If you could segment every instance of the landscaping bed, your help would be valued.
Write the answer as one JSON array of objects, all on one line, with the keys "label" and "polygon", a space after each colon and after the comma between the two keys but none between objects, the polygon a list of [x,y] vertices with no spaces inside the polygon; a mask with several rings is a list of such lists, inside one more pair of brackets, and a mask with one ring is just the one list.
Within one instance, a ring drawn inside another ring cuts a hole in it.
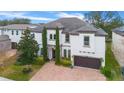
[{"label": "landscaping bed", "polygon": [[70,59],[66,58],[62,58],[59,64],[58,62],[57,65],[68,67],[72,67],[72,63]]},{"label": "landscaping bed", "polygon": [[2,67],[0,67],[0,76],[10,79],[19,81],[23,81],[30,80],[30,79],[41,67],[43,65],[41,61],[42,61],[42,57],[39,57],[35,60],[37,60],[34,64],[28,65],[19,65],[15,64],[17,59],[17,57],[15,56],[11,57],[13,58],[9,58],[11,59],[6,61],[8,61],[12,63],[12,64]]},{"label": "landscaping bed", "polygon": [[121,71],[120,70],[120,66],[115,58],[115,57],[112,51],[111,46],[111,42],[107,42],[106,45],[106,58],[105,62],[106,60],[105,67],[101,69],[101,71],[107,78],[107,80],[122,80]]}]

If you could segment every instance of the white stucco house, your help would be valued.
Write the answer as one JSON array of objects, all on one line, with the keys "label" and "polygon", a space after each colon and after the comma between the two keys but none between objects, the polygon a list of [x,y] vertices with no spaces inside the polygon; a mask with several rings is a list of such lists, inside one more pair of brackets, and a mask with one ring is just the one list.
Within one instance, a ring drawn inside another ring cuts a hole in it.
[{"label": "white stucco house", "polygon": [[[27,27],[30,28],[31,32],[35,37],[38,43],[40,48],[42,48],[42,35],[43,27],[46,27],[47,29],[47,37],[48,57],[50,60],[54,58],[55,58],[55,48],[56,32],[55,30],[57,26],[59,28],[60,46],[61,53],[61,57],[71,58],[72,64],[74,66],[80,66],[98,69],[99,68],[102,66],[104,67],[105,65],[105,43],[105,36],[107,35],[102,29],[98,29],[96,28],[92,25],[77,18],[73,17],[74,18],[61,18],[54,21],[43,24],[37,25],[16,24],[1,27],[0,33],[4,35],[9,35],[10,38],[12,42],[14,42],[18,43],[22,34],[22,33]],[[39,54],[42,54],[42,52],[43,51],[39,50]]]},{"label": "white stucco house", "polygon": [[114,53],[116,58],[122,69],[122,73],[124,76],[124,26],[120,27],[115,29],[113,29],[112,36],[112,49]]}]

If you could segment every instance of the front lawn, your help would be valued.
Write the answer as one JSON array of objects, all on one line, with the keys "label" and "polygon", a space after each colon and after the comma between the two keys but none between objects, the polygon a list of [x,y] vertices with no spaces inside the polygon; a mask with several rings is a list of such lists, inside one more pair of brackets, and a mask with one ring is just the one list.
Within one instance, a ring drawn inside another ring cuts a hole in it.
[{"label": "front lawn", "polygon": [[18,65],[14,64],[16,61],[16,57],[15,56],[8,61],[10,61],[13,63],[9,65],[4,67],[0,68],[0,76],[10,79],[19,81],[23,81],[30,80],[33,75],[41,68],[42,64],[39,64],[39,62],[35,64],[30,65],[30,66],[32,70],[32,72],[28,73],[23,73],[23,69],[27,66],[23,65]]},{"label": "front lawn", "polygon": [[[106,52],[106,58],[105,62],[106,60],[104,71],[106,71],[106,76],[108,80],[122,80],[120,68],[120,66],[115,58],[115,57],[111,49],[111,42],[107,42],[106,45],[106,49],[107,47]],[[104,72],[104,74],[105,74],[105,73]]]}]

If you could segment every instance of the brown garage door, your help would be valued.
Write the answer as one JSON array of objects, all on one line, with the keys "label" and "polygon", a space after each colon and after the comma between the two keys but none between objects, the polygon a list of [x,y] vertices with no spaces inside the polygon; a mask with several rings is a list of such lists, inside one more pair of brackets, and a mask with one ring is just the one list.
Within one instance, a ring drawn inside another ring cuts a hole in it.
[{"label": "brown garage door", "polygon": [[74,56],[74,65],[77,66],[86,67],[90,68],[99,69],[101,65],[100,59],[94,58],[84,57],[78,56]]}]

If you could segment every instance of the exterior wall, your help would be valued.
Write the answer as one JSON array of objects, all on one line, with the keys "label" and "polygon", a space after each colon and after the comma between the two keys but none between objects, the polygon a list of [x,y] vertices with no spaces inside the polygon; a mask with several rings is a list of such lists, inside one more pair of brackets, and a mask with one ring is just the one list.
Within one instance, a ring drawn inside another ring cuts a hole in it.
[{"label": "exterior wall", "polygon": [[[104,60],[102,64],[103,67],[105,64],[105,37],[98,36],[100,37],[96,36],[94,35],[96,34],[89,34],[91,33],[87,34],[83,33],[84,34],[75,35],[71,35],[71,58],[72,56],[71,60],[73,61],[74,55],[82,56],[91,57],[98,58],[102,58]],[[86,47],[82,44],[84,44],[84,36],[89,36],[90,38],[90,47]]]},{"label": "exterior wall", "polygon": [[[52,57],[52,49],[55,49],[56,41],[55,39],[54,41],[54,35],[56,35],[56,30],[54,29],[48,29],[47,32],[47,37],[48,51],[48,57],[51,61]],[[62,30],[59,30],[59,34],[60,48],[60,54],[61,56],[62,47],[61,49],[62,41]],[[51,41],[50,37],[50,34],[52,34],[53,38]]]},{"label": "exterior wall", "polygon": [[113,32],[112,35],[112,48],[114,53],[116,57],[116,58],[120,64],[120,65],[124,67],[124,36],[122,36]]},{"label": "exterior wall", "polygon": [[[73,59],[74,55],[85,56],[89,57],[102,58],[104,62],[102,64],[103,67],[105,64],[105,37],[103,36],[95,36],[95,34],[91,33],[81,33],[78,35],[70,35],[70,41],[69,43],[65,42],[65,34],[62,33],[62,30],[58,31],[61,33],[59,33],[60,39],[60,45],[61,47],[60,52],[62,57],[64,57],[64,49],[66,49],[67,51],[67,58],[68,56],[68,50],[72,50],[71,51],[71,59],[73,63]],[[54,29],[48,29],[47,31],[47,35],[48,51],[48,55],[49,59],[52,59],[52,48],[55,49],[55,40],[50,40],[50,34],[54,35],[55,33],[56,35],[56,30]],[[22,30],[18,30],[18,35],[16,35],[16,31],[14,31],[14,35],[12,35],[12,30],[7,30],[6,32],[5,30],[3,34],[9,35],[10,38],[12,42],[16,42],[18,43],[21,38],[20,38],[22,34],[23,31]],[[38,42],[40,49],[38,53],[40,55],[41,55],[41,51],[40,51],[42,47],[42,33],[37,33],[31,32],[31,34],[35,33],[35,40]],[[83,45],[84,43],[84,36],[89,36],[90,38],[90,47],[87,47]]]},{"label": "exterior wall", "polygon": [[[48,45],[55,45],[55,43],[56,43],[54,39],[52,40],[50,40],[50,34],[54,35],[55,33],[56,35],[56,30],[54,29],[48,29],[47,32],[47,41]],[[59,34],[60,46],[62,43],[62,30],[59,30]]]},{"label": "exterior wall", "polygon": [[71,50],[71,47],[69,46],[63,46],[61,50],[61,54],[63,58],[64,56],[64,49],[65,49],[67,53],[66,56],[68,59],[68,50]]},{"label": "exterior wall", "polygon": [[[71,46],[71,39],[70,42],[65,42],[65,34],[62,34],[61,36],[62,40],[62,42],[61,40],[62,45],[67,46]],[[70,36],[71,36],[71,35],[70,34]]]},{"label": "exterior wall", "polygon": [[95,39],[95,55],[94,56],[98,58],[102,58],[103,59],[102,66],[105,66],[105,53],[106,49],[105,38],[104,36],[96,36]]},{"label": "exterior wall", "polygon": [[[35,37],[35,39],[39,45],[39,48],[38,55],[41,55],[42,41],[42,33],[34,33]],[[31,34],[33,34],[32,32]]]},{"label": "exterior wall", "polygon": [[6,40],[4,41],[0,41],[0,53],[3,52],[7,51],[11,49],[11,41],[10,40]]},{"label": "exterior wall", "polygon": [[17,30],[13,30],[14,34],[13,32],[13,36],[12,34],[12,30],[5,30],[3,31],[2,31],[4,35],[8,35],[11,40],[11,42],[15,42],[18,43],[19,42],[21,38],[20,38],[22,35],[23,30],[18,30],[18,34],[17,36],[16,33]]}]

